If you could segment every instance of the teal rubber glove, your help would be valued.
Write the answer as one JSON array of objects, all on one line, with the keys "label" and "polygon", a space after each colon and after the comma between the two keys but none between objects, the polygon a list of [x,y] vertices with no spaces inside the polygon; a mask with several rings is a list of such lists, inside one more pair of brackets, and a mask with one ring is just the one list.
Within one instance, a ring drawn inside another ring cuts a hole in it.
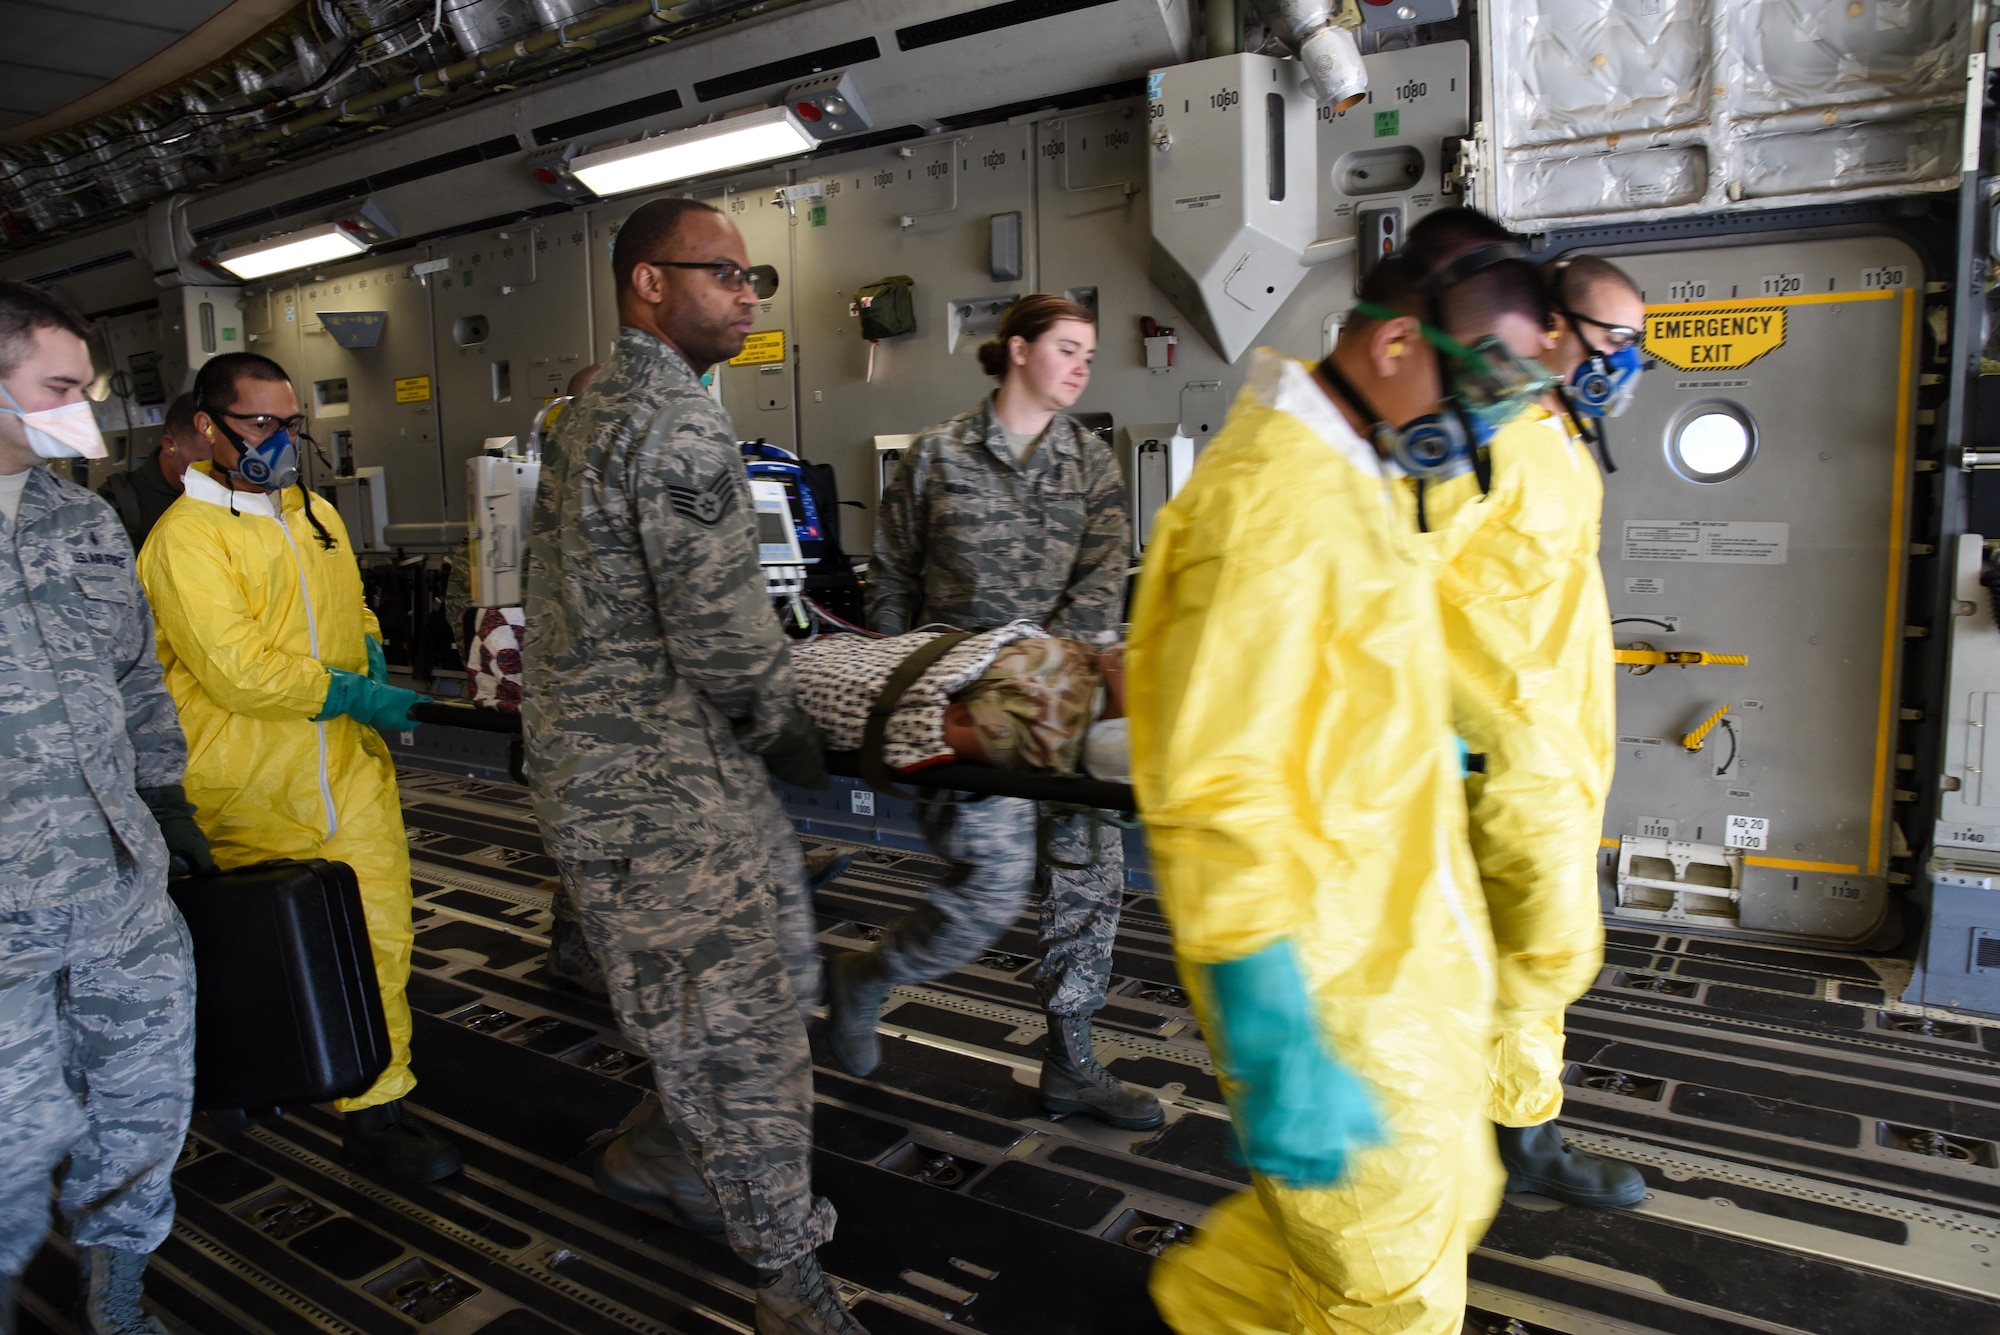
[{"label": "teal rubber glove", "polygon": [[216,875],[218,871],[208,841],[196,821],[195,809],[186,797],[183,784],[174,784],[136,790],[158,825],[170,855],[169,877]]},{"label": "teal rubber glove", "polygon": [[370,680],[381,685],[389,684],[388,671],[384,647],[376,637],[370,635],[365,637],[368,666],[367,675]]},{"label": "teal rubber glove", "polygon": [[1287,938],[1249,957],[1205,967],[1214,1016],[1216,1055],[1231,1084],[1227,1089],[1238,1141],[1251,1170],[1293,1188],[1332,1187],[1343,1181],[1351,1154],[1383,1142],[1373,1093],[1329,1053],[1292,944]]},{"label": "teal rubber glove", "polygon": [[409,716],[409,708],[430,698],[416,692],[376,682],[367,677],[337,668],[328,668],[331,679],[325,705],[314,721],[324,721],[338,715],[344,715],[382,731],[412,731],[420,724]]}]

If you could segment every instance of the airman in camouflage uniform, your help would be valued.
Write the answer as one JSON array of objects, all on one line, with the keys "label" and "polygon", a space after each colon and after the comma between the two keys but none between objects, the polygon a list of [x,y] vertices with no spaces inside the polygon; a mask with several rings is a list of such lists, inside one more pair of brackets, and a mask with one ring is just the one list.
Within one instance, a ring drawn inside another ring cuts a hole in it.
[{"label": "airman in camouflage uniform", "polygon": [[[867,595],[869,628],[893,635],[935,622],[978,631],[1025,619],[1066,637],[1103,643],[1115,640],[1122,615],[1131,538],[1121,472],[1106,444],[1067,415],[1057,413],[1024,465],[1010,448],[991,400],[920,435],[904,453],[880,501]],[[933,891],[929,904],[890,926],[872,955],[838,960],[833,990],[835,1052],[861,1074],[875,1062],[874,1015],[890,986],[938,977],[975,960],[1015,921],[1032,887],[1039,892],[1042,961],[1036,977],[1053,1038],[1041,1080],[1045,1106],[1054,1111],[1088,1111],[1120,1126],[1149,1127],[1164,1119],[1156,1098],[1110,1078],[1091,1053],[1090,1016],[1103,1006],[1124,885],[1121,834],[1098,814],[1022,800],[990,797],[938,809],[926,823],[934,850],[955,863],[957,879]]]},{"label": "airman in camouflage uniform", "polygon": [[[812,1067],[804,1020],[820,994],[819,959],[801,852],[766,769],[811,734],[758,563],[750,489],[730,420],[678,346],[633,323],[632,298],[620,293],[626,319],[614,355],[587,392],[565,411],[543,463],[529,546],[523,724],[536,814],[605,979],[623,1032],[653,1060],[662,1107],[607,1148],[600,1184],[627,1199],[643,1196],[695,1227],[724,1231],[734,1251],[801,1299],[782,1320],[765,1310],[776,1298],[759,1287],[759,1331],[858,1331],[828,1296],[813,1254],[832,1234],[835,1211],[811,1190]],[[702,239],[740,255],[740,238],[722,216],[705,209],[694,221],[654,237],[669,255]]]},{"label": "airman in camouflage uniform", "polygon": [[[29,469],[13,522],[0,515],[0,918],[0,1275],[0,1323],[10,1327],[14,1283],[42,1244],[49,1223],[51,1174],[61,1165],[59,1204],[97,1294],[80,1317],[82,1330],[158,1331],[137,1309],[139,1272],[170,1229],[174,1205],[169,1179],[187,1129],[192,1099],[193,973],[187,931],[166,890],[170,852],[161,824],[174,823],[174,848],[213,868],[180,789],[187,748],[155,654],[153,618],[133,572],[133,549],[115,513],[106,502],[39,467]],[[109,1284],[126,1309],[118,1322],[98,1309]]]}]

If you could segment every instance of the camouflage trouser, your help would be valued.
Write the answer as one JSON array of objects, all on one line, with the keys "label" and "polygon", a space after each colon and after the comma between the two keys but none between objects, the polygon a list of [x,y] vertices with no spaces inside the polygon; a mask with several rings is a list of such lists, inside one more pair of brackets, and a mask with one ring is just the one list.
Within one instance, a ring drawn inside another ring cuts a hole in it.
[{"label": "camouflage trouser", "polygon": [[[1060,1015],[1090,1014],[1103,1007],[1123,892],[1123,853],[1120,830],[1099,825],[1096,859],[1092,858],[1092,817],[1022,799],[990,797],[980,801],[921,809],[932,850],[956,864],[953,878],[929,891],[927,904],[898,920],[885,931],[879,947],[885,974],[896,984],[936,979],[979,958],[1017,919],[1033,886],[1040,896],[1040,964],[1035,976],[1045,1009]],[[1092,865],[1067,867],[1049,865],[1050,861]]]},{"label": "camouflage trouser", "polygon": [[174,1208],[170,1177],[187,1130],[192,1098],[194,979],[188,932],[162,885],[141,886],[126,866],[114,891],[99,899],[0,915],[0,1248],[0,1273],[20,1275],[42,1244],[49,1225],[51,1176],[61,1166],[58,1201],[75,1243],[144,1254],[155,1250],[168,1235]]},{"label": "camouflage trouser", "polygon": [[762,847],[743,842],[612,861],[562,862],[563,878],[603,972],[624,1036],[652,1060],[659,1093],[679,1141],[720,1204],[731,1249],[756,1268],[776,1270],[827,1242],[833,1231],[835,1211],[811,1190],[813,1071],[803,1016],[819,993],[819,962],[798,841],[780,817]]}]

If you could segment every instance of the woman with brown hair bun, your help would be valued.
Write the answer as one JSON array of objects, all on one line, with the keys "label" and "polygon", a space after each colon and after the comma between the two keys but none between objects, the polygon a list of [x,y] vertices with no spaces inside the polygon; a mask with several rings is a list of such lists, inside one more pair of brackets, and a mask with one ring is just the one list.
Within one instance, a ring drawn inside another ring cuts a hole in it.
[{"label": "woman with brown hair bun", "polygon": [[[975,409],[925,431],[905,453],[880,502],[866,599],[870,629],[897,635],[934,622],[979,632],[1026,620],[1066,638],[1103,644],[1115,639],[1123,611],[1131,532],[1120,471],[1107,445],[1066,414],[1088,384],[1097,336],[1090,311],[1057,295],[1032,294],[1012,303],[995,338],[978,349],[982,366],[1001,385]],[[879,1060],[876,1017],[891,986],[936,978],[978,959],[1016,918],[1033,885],[1040,891],[1042,963],[1036,975],[1051,1034],[1040,1083],[1042,1103],[1052,1113],[1086,1112],[1122,1128],[1147,1129],[1165,1120],[1156,1097],[1112,1077],[1093,1056],[1090,1016],[1103,1005],[1124,880],[1121,838],[1098,814],[1040,808],[1032,801],[994,797],[929,809],[926,818],[932,845],[965,873],[931,892],[929,904],[889,927],[874,952],[840,956],[831,968],[829,1038],[838,1061],[853,1074],[866,1075]]]}]

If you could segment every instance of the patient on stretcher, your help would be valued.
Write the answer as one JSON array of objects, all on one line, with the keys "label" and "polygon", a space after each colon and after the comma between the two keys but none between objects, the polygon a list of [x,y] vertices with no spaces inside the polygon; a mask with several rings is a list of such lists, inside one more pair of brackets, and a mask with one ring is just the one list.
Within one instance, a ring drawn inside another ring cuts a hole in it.
[{"label": "patient on stretcher", "polygon": [[[1125,782],[1122,647],[1106,649],[1049,635],[1029,623],[1019,622],[968,637],[925,670],[903,693],[887,725],[882,753],[890,770],[907,773],[954,761],[1070,777],[1084,770],[1096,778]],[[792,644],[802,703],[825,733],[830,750],[858,750],[862,745],[868,712],[898,666],[942,632],[923,631],[879,639],[844,633]]]}]

